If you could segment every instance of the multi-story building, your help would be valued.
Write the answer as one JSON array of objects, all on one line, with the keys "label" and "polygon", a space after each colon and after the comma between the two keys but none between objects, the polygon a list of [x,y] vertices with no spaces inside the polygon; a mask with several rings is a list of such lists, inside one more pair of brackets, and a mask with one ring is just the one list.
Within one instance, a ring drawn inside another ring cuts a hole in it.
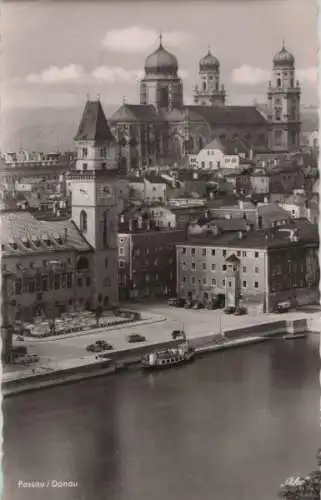
[{"label": "multi-story building", "polygon": [[250,151],[241,140],[232,140],[224,139],[224,141],[220,141],[219,139],[213,139],[210,143],[200,150],[197,155],[189,155],[189,166],[195,169],[209,170],[230,169],[234,169],[239,167],[242,159],[250,155]]},{"label": "multi-story building", "polygon": [[118,240],[119,288],[120,299],[124,300],[158,296],[172,296],[176,290],[176,244],[185,241],[186,231],[159,227],[154,218],[142,210],[140,213],[127,213],[126,218],[120,216]]},{"label": "multi-story building", "polygon": [[12,199],[4,199],[1,216],[1,234],[2,268],[8,282],[5,288],[11,320],[18,319],[30,319],[40,314],[46,316],[67,310],[92,309],[100,303],[106,307],[118,304],[118,261],[117,234],[118,212],[122,207],[120,200],[123,183],[113,162],[109,162],[110,149],[114,149],[113,140],[99,102],[87,102],[81,123],[75,139],[78,152],[75,169],[69,173],[69,181],[72,194],[71,208],[72,216],[70,220],[50,221],[37,220],[31,213],[13,210],[12,205],[8,206]]},{"label": "multi-story building", "polygon": [[234,285],[229,278],[229,268],[231,259],[235,261],[232,266],[234,271],[238,273],[239,290],[237,291],[245,303],[256,303],[261,305],[263,311],[271,311],[278,301],[291,300],[301,303],[316,303],[318,299],[318,282],[319,278],[318,255],[318,239],[317,226],[303,222],[299,224],[293,224],[274,230],[232,233],[220,233],[195,237],[187,243],[177,245],[177,293],[180,297],[206,301],[217,293],[228,294]]}]

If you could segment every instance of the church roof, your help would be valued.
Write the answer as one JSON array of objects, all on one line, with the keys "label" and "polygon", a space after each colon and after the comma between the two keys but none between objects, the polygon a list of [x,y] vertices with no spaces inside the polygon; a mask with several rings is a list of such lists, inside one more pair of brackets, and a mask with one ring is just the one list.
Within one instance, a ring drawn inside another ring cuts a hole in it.
[{"label": "church roof", "polygon": [[113,115],[110,120],[112,122],[155,122],[161,120],[161,117],[157,115],[156,108],[152,105],[140,105],[126,104],[124,103]]},{"label": "church roof", "polygon": [[167,120],[170,122],[180,122],[185,121],[202,122],[206,122],[206,118],[189,107],[185,105],[185,107],[178,109],[176,108],[170,111],[165,115]]},{"label": "church roof", "polygon": [[185,107],[206,119],[211,126],[238,126],[236,125],[251,126],[262,125],[266,124],[266,120],[259,111],[256,106],[226,106],[222,107],[214,106],[201,106],[191,105]]},{"label": "church roof", "polygon": [[160,43],[158,48],[150,55],[146,58],[145,65],[145,70],[146,74],[163,74],[167,75],[167,74],[176,76],[178,68],[178,63],[176,57],[170,53],[163,47],[161,37],[160,38]]},{"label": "church roof", "polygon": [[28,212],[8,212],[6,213],[1,213],[0,219],[1,225],[1,239],[2,251],[4,255],[24,255],[47,252],[53,254],[59,251],[73,250],[78,251],[87,251],[92,249],[90,245],[80,232],[72,220],[56,221],[45,221],[37,220],[33,215]]},{"label": "church roof", "polygon": [[87,101],[81,120],[77,133],[74,139],[76,141],[113,141],[114,139],[107,122],[103,109],[99,100],[97,101]]}]

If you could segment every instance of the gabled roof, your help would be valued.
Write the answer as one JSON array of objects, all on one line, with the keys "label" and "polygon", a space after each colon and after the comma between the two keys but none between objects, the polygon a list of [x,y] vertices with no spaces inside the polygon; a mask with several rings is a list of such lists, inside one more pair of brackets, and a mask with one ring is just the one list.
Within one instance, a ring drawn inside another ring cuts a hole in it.
[{"label": "gabled roof", "polygon": [[102,107],[100,101],[87,101],[76,136],[74,138],[75,141],[113,141],[114,139],[109,127]]},{"label": "gabled roof", "polygon": [[153,122],[158,121],[163,119],[157,114],[156,108],[152,105],[138,105],[126,104],[124,103],[114,114],[110,119],[110,122]]}]

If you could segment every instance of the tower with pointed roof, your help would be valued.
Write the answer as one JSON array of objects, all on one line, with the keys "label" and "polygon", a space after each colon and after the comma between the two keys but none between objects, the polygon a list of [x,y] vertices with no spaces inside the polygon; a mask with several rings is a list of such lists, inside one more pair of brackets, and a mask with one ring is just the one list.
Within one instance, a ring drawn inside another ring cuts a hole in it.
[{"label": "tower with pointed roof", "polygon": [[109,127],[103,110],[100,101],[87,101],[77,133],[74,139],[77,152],[77,156],[75,168],[69,175],[69,182],[72,198],[72,219],[80,231],[94,250],[92,266],[92,278],[94,282],[95,295],[92,299],[92,307],[97,307],[98,304],[107,307],[118,303],[118,279],[117,275],[118,263],[117,240],[117,224],[120,207],[120,182],[118,174],[117,145]]},{"label": "tower with pointed roof", "polygon": [[268,94],[268,117],[271,123],[270,144],[271,148],[276,151],[286,151],[298,149],[300,145],[300,130],[301,126],[300,117],[300,100],[301,90],[299,82],[295,79],[295,57],[286,49],[284,41],[281,50],[273,57],[272,81],[269,82]]},{"label": "tower with pointed roof", "polygon": [[199,61],[199,84],[195,86],[193,94],[194,104],[208,106],[219,105],[224,106],[226,99],[226,93],[223,85],[220,85],[220,62],[211,52],[209,46],[208,53]]},{"label": "tower with pointed roof", "polygon": [[146,58],[145,65],[145,75],[140,84],[140,104],[144,105],[153,104],[157,110],[170,110],[176,108],[180,108],[183,104],[183,84],[177,73],[178,71],[178,63],[176,57],[165,49],[162,42],[161,34],[158,48],[150,55]]}]

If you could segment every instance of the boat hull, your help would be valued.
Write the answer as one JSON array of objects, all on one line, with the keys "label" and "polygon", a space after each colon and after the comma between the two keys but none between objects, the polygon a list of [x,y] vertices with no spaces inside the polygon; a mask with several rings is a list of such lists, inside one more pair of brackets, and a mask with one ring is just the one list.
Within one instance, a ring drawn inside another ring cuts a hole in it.
[{"label": "boat hull", "polygon": [[142,367],[144,371],[161,371],[185,365],[190,363],[194,361],[195,359],[195,354],[194,354],[181,360],[175,361],[174,362],[161,364],[161,363],[150,364],[142,362]]}]

